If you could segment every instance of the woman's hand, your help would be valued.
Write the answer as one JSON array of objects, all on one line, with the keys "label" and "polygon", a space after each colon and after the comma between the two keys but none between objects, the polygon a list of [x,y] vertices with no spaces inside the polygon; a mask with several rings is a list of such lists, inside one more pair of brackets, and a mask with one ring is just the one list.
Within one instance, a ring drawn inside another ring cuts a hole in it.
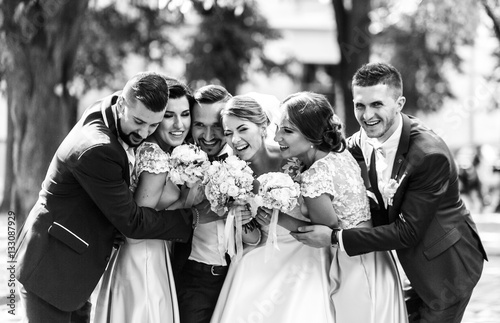
[{"label": "woman's hand", "polygon": [[267,208],[261,207],[260,206],[257,210],[257,214],[255,218],[257,221],[261,226],[268,226],[270,223],[272,215],[272,210]]},{"label": "woman's hand", "polygon": [[190,188],[185,185],[182,186],[180,192],[180,198],[178,198],[182,201],[183,207],[184,208],[190,208],[194,205],[197,205],[201,203],[205,198],[204,190],[202,185],[200,184],[195,184],[194,186]]},{"label": "woman's hand", "polygon": [[[239,205],[235,208],[240,211],[242,221],[242,225],[244,225],[252,221],[253,217],[252,217],[250,209],[248,205]],[[236,221],[235,224],[236,226]]]}]

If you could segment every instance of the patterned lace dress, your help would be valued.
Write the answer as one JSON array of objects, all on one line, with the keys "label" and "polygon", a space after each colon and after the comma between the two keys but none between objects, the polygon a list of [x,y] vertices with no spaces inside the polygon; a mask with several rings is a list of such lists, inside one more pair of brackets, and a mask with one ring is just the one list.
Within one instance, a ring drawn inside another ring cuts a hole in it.
[{"label": "patterned lace dress", "polygon": [[[332,254],[332,261],[329,273],[330,279],[330,297],[334,307],[335,319],[336,323],[365,322],[403,323],[407,321],[407,316],[402,289],[395,264],[390,252],[374,252],[358,256],[350,257],[338,248],[331,248]],[[332,206],[338,218],[340,228],[346,229],[358,226],[371,226],[369,206],[365,189],[358,164],[347,150],[341,153],[331,153],[316,162],[301,175],[301,191],[303,196],[314,198],[326,193],[332,197]],[[302,214],[307,214],[307,209],[304,203],[301,208]]]},{"label": "patterned lace dress", "polygon": [[[143,240],[127,238],[125,243],[114,253],[106,271],[101,280],[100,288],[95,307],[94,323],[113,322],[127,323],[148,322],[154,323],[159,322],[180,322],[176,295],[169,252],[169,244],[163,240]],[[144,142],[136,150],[136,164],[132,177],[130,189],[134,192],[137,187],[140,174],[145,171],[155,174],[168,173],[168,155],[155,143]]]}]

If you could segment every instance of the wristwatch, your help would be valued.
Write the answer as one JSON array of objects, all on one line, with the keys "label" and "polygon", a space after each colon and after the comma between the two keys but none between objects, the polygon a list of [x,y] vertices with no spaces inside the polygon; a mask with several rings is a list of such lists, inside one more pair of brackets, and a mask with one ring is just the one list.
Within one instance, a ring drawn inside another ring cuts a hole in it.
[{"label": "wristwatch", "polygon": [[331,238],[331,245],[333,246],[337,246],[339,242],[338,237],[338,232],[341,230],[337,228],[333,228],[335,229],[332,229]]}]

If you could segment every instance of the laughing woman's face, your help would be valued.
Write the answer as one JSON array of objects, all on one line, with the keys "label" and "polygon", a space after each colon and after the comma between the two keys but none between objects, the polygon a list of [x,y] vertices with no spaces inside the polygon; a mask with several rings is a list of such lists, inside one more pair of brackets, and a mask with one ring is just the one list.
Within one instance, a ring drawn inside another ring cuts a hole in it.
[{"label": "laughing woman's face", "polygon": [[241,159],[247,161],[251,160],[259,150],[263,147],[264,143],[263,133],[264,128],[248,120],[229,115],[224,116],[222,121],[223,125],[224,133],[227,142],[233,150],[234,153]]}]

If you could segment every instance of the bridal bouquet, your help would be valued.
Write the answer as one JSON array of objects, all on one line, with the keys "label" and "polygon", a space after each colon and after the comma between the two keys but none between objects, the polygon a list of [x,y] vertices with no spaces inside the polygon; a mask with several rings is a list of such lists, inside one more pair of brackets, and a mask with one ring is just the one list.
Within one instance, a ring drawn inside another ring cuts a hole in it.
[{"label": "bridal bouquet", "polygon": [[174,148],[170,155],[169,164],[170,162],[170,169],[169,178],[175,185],[182,185],[186,184],[188,187],[192,187],[196,184],[202,182],[205,173],[210,164],[207,154],[198,147],[192,144],[183,144]]},{"label": "bridal bouquet", "polygon": [[[221,217],[228,213],[225,226],[225,243],[228,253],[232,257],[236,255],[241,258],[242,252],[242,230],[241,215],[237,210],[236,206],[241,205],[245,205],[253,196],[253,172],[246,162],[233,155],[220,162],[215,160],[207,169],[203,182],[205,186],[205,194],[211,205],[211,209]],[[236,235],[234,232],[234,223],[236,223]]]},{"label": "bridal bouquet", "polygon": [[255,198],[257,205],[265,207],[273,210],[271,221],[269,225],[269,236],[266,245],[266,260],[270,254],[270,249],[273,247],[279,250],[276,233],[278,217],[280,211],[285,213],[289,212],[297,206],[300,193],[300,186],[298,183],[294,182],[291,176],[285,173],[277,172],[269,172],[258,177],[259,187],[257,195]]},{"label": "bridal bouquet", "polygon": [[192,206],[198,192],[202,194],[200,185],[201,185],[206,171],[210,164],[207,154],[198,147],[192,144],[183,144],[174,148],[171,153],[169,159],[170,169],[169,178],[175,185],[186,185],[189,189],[189,191],[184,205],[185,207]]}]

